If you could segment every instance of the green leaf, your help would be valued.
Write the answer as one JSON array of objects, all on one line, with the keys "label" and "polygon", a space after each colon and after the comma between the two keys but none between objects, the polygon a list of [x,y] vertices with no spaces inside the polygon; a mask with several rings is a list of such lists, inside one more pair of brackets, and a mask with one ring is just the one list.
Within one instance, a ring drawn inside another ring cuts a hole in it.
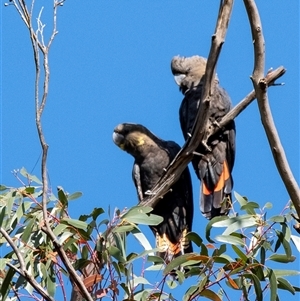
[{"label": "green leaf", "polygon": [[206,297],[208,299],[214,301],[222,301],[220,297],[214,292],[208,289],[203,290],[201,293],[200,291],[200,296]]},{"label": "green leaf", "polygon": [[298,276],[300,275],[300,271],[294,270],[279,270],[273,269],[273,271],[277,278],[278,277],[294,276]]},{"label": "green leaf", "polygon": [[[285,251],[287,257],[290,258],[292,254],[291,248],[289,243],[285,238],[284,234],[281,232],[277,230],[275,230],[278,238],[282,245]],[[275,253],[277,250],[277,248],[275,248]]]},{"label": "green leaf", "polygon": [[[132,234],[139,242],[143,247],[146,250],[151,250],[153,249],[151,245],[144,234],[139,230],[137,229],[135,229],[131,231]],[[154,255],[153,253],[150,255]]]},{"label": "green leaf", "polygon": [[184,296],[183,299],[183,301],[188,301],[192,299],[192,297],[198,289],[198,286],[191,286],[187,291]]},{"label": "green leaf", "polygon": [[135,206],[134,206],[131,208],[120,217],[123,218],[132,216],[136,216],[134,215],[142,213],[146,214],[149,213],[153,211],[153,208],[151,207]]},{"label": "green leaf", "polygon": [[8,189],[6,186],[1,184],[0,187],[0,191],[3,191]]},{"label": "green leaf", "polygon": [[242,197],[241,195],[236,192],[234,192],[234,196],[239,203],[241,207],[242,206],[243,206],[247,204],[248,202],[247,198],[246,197]]},{"label": "green leaf", "polygon": [[[170,262],[166,267],[163,273],[165,275],[169,274],[171,271],[184,263],[188,264],[189,259],[190,260],[193,260],[193,255],[198,255],[194,253],[188,253],[190,254],[185,254],[178,257],[177,257]],[[201,262],[200,260],[199,262]]]},{"label": "green leaf", "polygon": [[272,301],[276,300],[277,296],[277,281],[276,276],[272,269],[268,269],[268,276],[270,283],[270,301]]},{"label": "green leaf", "polygon": [[207,283],[208,279],[208,277],[206,274],[201,280],[198,285],[198,291],[199,291],[201,292]]},{"label": "green leaf", "polygon": [[207,241],[211,243],[215,243],[210,237],[210,233],[211,229],[215,223],[225,220],[228,220],[228,217],[226,216],[217,216],[219,217],[215,217],[211,220],[209,222],[206,227],[205,233],[206,231],[206,237]]},{"label": "green leaf", "polygon": [[119,249],[113,246],[111,246],[107,248],[108,251],[111,256],[112,256],[120,262],[124,263],[127,260],[125,260],[123,256],[122,258],[121,251]]},{"label": "green leaf", "polygon": [[156,225],[160,224],[163,220],[164,219],[160,216],[152,214],[147,214],[140,212],[142,213],[137,213],[128,215],[124,215],[123,220],[128,222],[131,223],[149,225]]},{"label": "green leaf", "polygon": [[63,187],[57,187],[58,191],[58,198],[61,203],[64,207],[67,207],[68,205],[68,200],[66,195],[63,189],[61,188]]},{"label": "green leaf", "polygon": [[71,226],[76,228],[77,229],[87,230],[88,225],[85,222],[73,219],[67,218],[62,218],[61,221],[61,223],[67,224]]},{"label": "green leaf", "polygon": [[32,233],[32,229],[34,225],[35,221],[35,220],[33,217],[25,227],[25,229],[22,235],[21,236],[23,242],[28,243],[29,237],[30,237]]},{"label": "green leaf", "polygon": [[131,283],[131,287],[135,287],[140,284],[150,285],[150,284],[147,279],[146,279],[143,277],[135,277],[130,281]]},{"label": "green leaf", "polygon": [[128,225],[123,225],[121,226],[117,225],[113,230],[114,233],[123,233],[130,232],[137,227],[133,224],[126,224]]},{"label": "green leaf", "polygon": [[283,216],[273,216],[275,217],[271,217],[269,220],[273,222],[279,223],[283,223],[286,222],[286,218]]},{"label": "green leaf", "polygon": [[243,251],[240,250],[237,246],[233,245],[232,244],[232,248],[234,251],[243,262],[246,263],[248,259],[248,258]]},{"label": "green leaf", "polygon": [[74,192],[76,193],[71,193],[73,194],[68,195],[67,199],[69,200],[67,201],[71,201],[79,198],[82,197],[82,192]]},{"label": "green leaf", "polygon": [[54,297],[56,290],[56,278],[54,274],[53,275],[53,270],[51,267],[49,270],[48,268],[47,284],[46,289],[47,287],[47,292],[48,292],[50,296]]},{"label": "green leaf", "polygon": [[2,209],[0,206],[0,227],[6,228],[6,225],[4,225],[4,221],[6,220],[7,216],[6,207],[2,207]]},{"label": "green leaf", "polygon": [[240,209],[247,212],[248,214],[252,215],[256,215],[256,213],[254,209],[256,209],[260,207],[257,203],[253,202],[249,202],[245,205],[241,206],[241,208]]},{"label": "green leaf", "polygon": [[23,166],[20,170],[20,174],[27,178],[32,182],[34,182],[38,184],[42,185],[42,182],[34,175],[29,174]]},{"label": "green leaf", "polygon": [[[164,263],[163,259],[157,256],[154,256],[152,255],[154,252],[159,250],[157,247],[156,249],[146,250],[136,256],[131,258],[127,258],[126,260],[127,260],[126,262],[127,264],[132,262],[132,261],[142,257],[148,256],[146,255],[151,254],[151,255],[147,257],[148,261],[150,261],[154,262],[154,260],[153,258],[160,258],[159,264],[160,263]],[[152,258],[153,260],[149,260],[149,258]]]},{"label": "green leaf", "polygon": [[26,193],[29,194],[34,194],[35,190],[35,187],[26,187],[25,190]]},{"label": "green leaf", "polygon": [[163,271],[164,269],[164,264],[156,264],[151,266],[150,266],[145,269],[145,271]]},{"label": "green leaf", "polygon": [[6,203],[6,213],[9,218],[11,215],[11,213],[15,199],[15,197],[13,197],[11,192],[9,192],[3,199]]},{"label": "green leaf", "polygon": [[277,280],[278,284],[278,288],[281,289],[282,289],[286,290],[290,292],[294,295],[295,295],[295,290],[294,288],[286,279],[278,277]]},{"label": "green leaf", "polygon": [[273,207],[273,204],[269,202],[267,202],[263,207],[263,208],[270,209]]},{"label": "green leaf", "polygon": [[167,280],[166,282],[169,288],[171,289],[175,289],[178,285],[176,281],[172,280]]},{"label": "green leaf", "polygon": [[231,262],[228,258],[224,257],[222,257],[226,254],[222,254],[221,256],[213,256],[213,260],[217,263],[227,264],[227,263]]},{"label": "green leaf", "polygon": [[232,236],[230,235],[219,235],[214,238],[217,240],[217,241],[230,244],[235,245],[245,246],[245,242],[241,238]]},{"label": "green leaf", "polygon": [[242,217],[244,218],[239,219],[227,227],[227,228],[223,233],[223,235],[228,235],[234,232],[243,228],[247,228],[255,226],[257,226],[257,222],[256,218],[252,216],[248,216],[247,218]]},{"label": "green leaf", "polygon": [[147,261],[149,262],[153,262],[155,264],[163,264],[164,262],[164,261],[160,256],[156,256],[150,255],[147,257]]},{"label": "green leaf", "polygon": [[3,281],[0,289],[2,297],[2,300],[6,300],[6,296],[7,296],[10,290],[11,286],[11,282],[13,277],[15,273],[15,272],[10,266],[8,270],[6,273],[5,277]]},{"label": "green leaf", "polygon": [[287,257],[285,254],[274,254],[272,255],[267,259],[277,262],[285,263],[294,262],[296,258],[297,257],[293,256]]},{"label": "green leaf", "polygon": [[53,233],[57,236],[60,236],[65,230],[65,229],[69,226],[61,223],[59,224],[53,229]]},{"label": "green leaf", "polygon": [[197,233],[193,232],[189,232],[186,236],[186,238],[193,242],[199,247],[200,247],[203,241],[202,239]]},{"label": "green leaf", "polygon": [[257,301],[261,301],[263,300],[263,296],[261,287],[259,278],[254,274],[249,273],[245,273],[242,275],[246,278],[251,279],[254,285],[254,287],[256,295]]},{"label": "green leaf", "polygon": [[19,222],[22,217],[24,217],[25,212],[26,212],[31,205],[33,203],[29,203],[29,205],[27,201],[27,204],[23,202],[21,203],[20,203],[16,211],[17,222],[18,221]]}]

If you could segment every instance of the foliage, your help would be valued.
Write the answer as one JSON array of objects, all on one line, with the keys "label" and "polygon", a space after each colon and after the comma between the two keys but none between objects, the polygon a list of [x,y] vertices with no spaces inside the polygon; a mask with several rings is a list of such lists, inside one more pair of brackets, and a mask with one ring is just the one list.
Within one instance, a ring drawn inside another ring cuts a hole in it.
[{"label": "foliage", "polygon": [[[228,294],[228,288],[241,291],[244,301],[254,297],[258,300],[263,300],[263,294],[269,290],[271,300],[279,299],[279,290],[285,290],[294,295],[300,288],[293,285],[285,278],[289,276],[299,276],[300,272],[296,270],[272,269],[272,262],[284,264],[295,260],[291,250],[293,241],[300,250],[299,241],[290,232],[291,209],[283,214],[267,218],[268,210],[272,207],[269,202],[262,208],[257,204],[235,193],[236,205],[240,206],[241,215],[235,213],[227,217],[216,217],[208,223],[205,231],[206,241],[195,232],[187,235],[199,249],[193,253],[183,255],[167,263],[155,255],[155,251],[139,228],[137,224],[154,225],[160,223],[162,218],[151,214],[152,208],[136,206],[128,210],[115,210],[112,220],[104,218],[105,213],[102,208],[95,208],[92,213],[73,219],[68,214],[68,204],[81,196],[80,192],[69,194],[59,186],[56,197],[51,191],[48,195],[47,211],[50,225],[77,272],[84,275],[84,283],[95,300],[107,296],[116,301],[121,295],[127,300],[149,300],[155,298],[173,300],[172,291],[178,286],[191,279],[192,284],[183,297],[184,301],[193,300],[200,296],[213,300],[222,300],[222,296]],[[10,245],[9,250],[0,260],[2,300],[14,300],[26,296],[37,296],[38,294],[20,271],[20,261],[24,262],[29,275],[37,281],[53,298],[58,288],[65,294],[64,276],[70,277],[52,242],[45,233],[40,199],[42,187],[40,179],[23,169],[15,172],[15,176],[25,185],[18,188],[1,187],[0,211],[1,233],[0,243],[3,251],[4,243]],[[163,271],[162,281],[158,285],[150,282],[144,274],[145,271]],[[141,252],[127,252],[127,244],[131,235],[143,246]],[[133,271],[137,260],[141,260],[148,265],[138,276]],[[219,228],[225,228],[223,233],[212,238],[211,232]],[[6,232],[11,240],[3,236]],[[164,289],[165,283],[169,289]]]},{"label": "foliage", "polygon": [[[90,213],[75,219],[68,214],[69,203],[82,196],[80,192],[69,194],[62,187],[58,187],[56,194],[49,190],[48,185],[46,164],[48,147],[43,134],[41,120],[48,93],[49,77],[48,53],[56,34],[56,12],[58,7],[63,5],[64,0],[53,0],[53,30],[48,42],[44,43],[43,30],[45,26],[41,21],[42,8],[37,18],[38,24],[36,31],[31,24],[34,8],[34,1],[27,7],[25,1],[11,0],[5,6],[14,5],[29,31],[33,48],[36,71],[35,96],[36,124],[42,150],[42,180],[30,174],[23,168],[13,172],[22,185],[18,188],[0,185],[0,244],[2,255],[0,259],[0,289],[2,300],[40,299],[47,300],[55,300],[60,289],[63,300],[67,300],[66,281],[70,280],[77,300],[94,300],[108,297],[113,300],[123,299],[128,300],[175,300],[175,288],[188,282],[188,288],[181,300],[187,301],[202,297],[215,301],[222,300],[224,296],[228,299],[228,289],[240,291],[243,300],[263,300],[265,292],[270,292],[270,300],[279,300],[279,290],[285,290],[294,295],[300,288],[293,285],[285,278],[289,276],[299,276],[299,270],[281,269],[274,269],[273,265],[292,263],[296,259],[292,252],[292,242],[300,252],[300,238],[292,235],[289,226],[294,208],[287,206],[279,216],[268,217],[269,202],[261,209],[257,203],[250,201],[236,193],[235,198],[240,214],[233,212],[229,217],[216,217],[206,225],[205,238],[197,233],[189,233],[188,236],[198,248],[194,253],[185,254],[167,263],[155,255],[156,249],[152,249],[151,245],[138,225],[155,225],[161,222],[161,217],[151,214],[152,208],[136,206],[128,210],[115,210],[113,216],[106,218],[104,208],[96,208]],[[141,250],[129,251],[128,245],[132,237],[141,244]],[[145,272],[157,273],[162,271],[161,279],[158,283],[145,276]],[[140,274],[135,272],[138,263],[142,266]],[[227,32],[224,23],[221,27],[223,36]],[[217,42],[215,50],[220,51],[221,47]],[[42,56],[43,68],[42,76],[40,70]],[[220,228],[225,228],[224,233],[219,233]],[[215,68],[207,68],[213,73]],[[43,93],[38,93],[41,85]],[[217,38],[213,41],[225,40]],[[217,17],[221,20],[222,13]],[[213,231],[218,233],[213,237]],[[227,11],[228,19],[231,14]],[[81,275],[78,281],[77,275]]]}]

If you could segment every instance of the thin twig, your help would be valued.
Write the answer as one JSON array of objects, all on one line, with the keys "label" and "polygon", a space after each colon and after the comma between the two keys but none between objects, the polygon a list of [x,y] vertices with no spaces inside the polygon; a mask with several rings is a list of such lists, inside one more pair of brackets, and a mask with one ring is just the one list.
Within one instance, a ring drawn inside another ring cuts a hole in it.
[{"label": "thin twig", "polygon": [[254,48],[254,67],[253,74],[251,78],[258,101],[258,105],[262,121],[269,143],[276,166],[292,201],[298,216],[300,216],[300,192],[299,187],[290,168],[273,119],[268,99],[266,78],[264,76],[265,50],[264,43],[264,38],[259,14],[254,0],[244,0],[244,2],[250,23]]}]

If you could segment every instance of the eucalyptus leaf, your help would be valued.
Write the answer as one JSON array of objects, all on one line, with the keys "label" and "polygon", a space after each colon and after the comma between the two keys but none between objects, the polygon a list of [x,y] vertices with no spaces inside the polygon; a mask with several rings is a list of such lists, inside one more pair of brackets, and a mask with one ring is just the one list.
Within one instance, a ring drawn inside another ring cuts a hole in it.
[{"label": "eucalyptus leaf", "polygon": [[219,217],[215,217],[211,220],[209,222],[206,227],[205,231],[206,233],[206,237],[207,241],[211,243],[215,243],[210,237],[210,233],[211,229],[214,225],[214,224],[224,220],[228,220],[228,217],[226,216],[217,216]]},{"label": "eucalyptus leaf", "polygon": [[220,242],[227,243],[234,245],[236,245],[245,246],[245,242],[241,238],[232,236],[230,235],[219,235],[215,237],[216,240]]},{"label": "eucalyptus leaf", "polygon": [[220,297],[214,292],[212,290],[206,289],[202,291],[202,293],[201,291],[199,295],[205,297],[210,300],[215,301],[222,301]]},{"label": "eucalyptus leaf", "polygon": [[200,247],[203,241],[202,239],[197,233],[193,232],[189,232],[186,236],[186,238],[187,238],[191,241],[195,243],[198,247]]},{"label": "eucalyptus leaf", "polygon": [[262,301],[263,299],[263,295],[261,287],[259,278],[254,274],[250,273],[245,273],[242,275],[246,278],[251,279],[254,285],[255,294],[256,294],[257,301]]},{"label": "eucalyptus leaf", "polygon": [[294,262],[296,258],[297,257],[293,256],[288,257],[284,254],[273,254],[267,259],[277,262],[285,263]]},{"label": "eucalyptus leaf", "polygon": [[79,198],[82,197],[82,192],[77,192],[73,193],[67,196],[68,201],[71,201]]},{"label": "eucalyptus leaf", "polygon": [[88,224],[82,221],[69,218],[62,218],[61,221],[61,223],[67,224],[76,228],[77,229],[87,230],[88,225],[86,225]]},{"label": "eucalyptus leaf", "polygon": [[278,277],[294,276],[298,276],[300,275],[300,271],[296,270],[281,270],[273,269],[273,271],[277,278]]},{"label": "eucalyptus leaf", "polygon": [[270,301],[272,301],[276,300],[277,296],[277,279],[275,274],[272,269],[268,269],[268,276],[270,283]]},{"label": "eucalyptus leaf", "polygon": [[243,206],[247,204],[248,202],[248,200],[247,199],[236,192],[234,190],[234,196],[239,203],[241,207],[242,206]]},{"label": "eucalyptus leaf", "polygon": [[278,287],[279,289],[283,289],[288,291],[292,293],[294,295],[295,295],[295,291],[294,287],[290,284],[290,282],[283,278],[277,277]]}]

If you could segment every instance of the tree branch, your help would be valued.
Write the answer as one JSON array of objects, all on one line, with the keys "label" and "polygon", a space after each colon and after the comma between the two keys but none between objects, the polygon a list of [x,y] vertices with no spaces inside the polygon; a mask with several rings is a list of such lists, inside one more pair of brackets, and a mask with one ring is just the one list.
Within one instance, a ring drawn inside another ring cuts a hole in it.
[{"label": "tree branch", "polygon": [[212,43],[207,62],[206,71],[204,78],[203,88],[203,92],[194,126],[192,132],[192,136],[188,138],[184,146],[167,169],[165,173],[152,190],[149,196],[139,203],[142,206],[155,206],[158,202],[169,190],[172,185],[177,181],[181,174],[193,157],[193,153],[199,144],[205,142],[208,137],[206,134],[206,126],[208,122],[208,114],[214,75],[217,62],[225,37],[233,5],[233,0],[229,0],[227,1],[221,1],[215,32],[212,38]]},{"label": "tree branch", "polygon": [[292,201],[298,215],[300,218],[300,192],[299,187],[291,171],[274,122],[269,104],[267,92],[267,82],[264,76],[265,53],[264,40],[262,26],[257,8],[254,0],[244,0],[244,2],[250,23],[254,48],[254,67],[253,74],[251,78],[258,101],[258,105],[262,121],[269,143],[276,166]]},{"label": "tree branch", "polygon": [[11,268],[13,269],[22,276],[29,282],[31,286],[39,292],[43,298],[49,301],[55,301],[43,288],[27,271],[25,263],[21,254],[18,248],[14,243],[7,232],[1,226],[0,231],[0,232],[6,240],[9,245],[10,245],[18,259],[19,265],[20,265],[20,269],[16,268],[16,267],[9,263],[7,265]]}]

